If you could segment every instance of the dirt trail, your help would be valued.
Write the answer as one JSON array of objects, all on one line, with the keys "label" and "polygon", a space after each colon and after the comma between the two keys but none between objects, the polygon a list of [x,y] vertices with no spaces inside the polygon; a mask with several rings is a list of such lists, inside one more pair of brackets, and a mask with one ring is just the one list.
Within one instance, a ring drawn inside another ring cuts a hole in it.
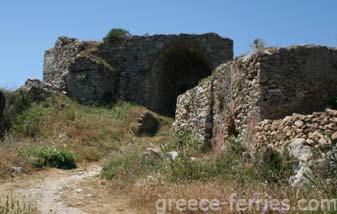
[{"label": "dirt trail", "polygon": [[[75,214],[108,213],[106,214],[114,213],[118,214],[131,213],[136,213],[127,208],[127,204],[123,198],[119,198],[113,197],[106,192],[102,191],[102,187],[96,187],[94,186],[99,185],[97,176],[101,172],[101,167],[94,165],[89,166],[67,171],[52,169],[39,172],[32,176],[16,179],[12,182],[0,184],[0,190],[2,194],[12,194],[19,198],[24,198],[24,200],[31,202],[36,205],[38,212],[44,214]],[[98,189],[101,191],[94,191]]]}]

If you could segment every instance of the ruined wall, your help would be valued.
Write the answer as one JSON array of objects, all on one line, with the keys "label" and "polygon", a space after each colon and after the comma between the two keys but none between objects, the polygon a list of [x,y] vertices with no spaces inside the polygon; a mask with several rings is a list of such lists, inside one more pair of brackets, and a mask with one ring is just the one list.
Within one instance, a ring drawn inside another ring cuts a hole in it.
[{"label": "ruined wall", "polygon": [[289,48],[281,48],[269,55],[264,56],[260,58],[261,70],[260,82],[261,87],[260,112],[262,118],[271,119],[279,119],[291,114],[296,113],[307,114],[316,111],[324,111],[330,101],[335,100],[337,96],[337,92],[336,88],[337,82],[337,50],[332,48],[317,46],[300,46]]},{"label": "ruined wall", "polygon": [[[255,126],[264,119],[279,119],[294,113],[311,113],[315,111],[324,111],[329,106],[329,102],[337,97],[336,87],[337,83],[337,49],[317,46],[299,46],[287,48],[271,48],[260,50],[234,60],[218,67],[209,79],[213,87],[205,93],[210,99],[206,102],[201,99],[204,94],[194,97],[195,102],[187,110],[183,110],[186,102],[181,98],[189,95],[181,95],[178,99],[176,118],[174,129],[179,132],[184,126],[200,139],[211,139],[215,150],[219,151],[228,136],[234,135],[249,146],[254,142]],[[195,117],[201,109],[207,109],[212,108],[211,113],[207,116],[211,122],[207,127],[212,127],[211,137],[205,134],[206,123],[195,122]],[[202,84],[192,90],[192,91],[203,85]]]},{"label": "ruined wall", "polygon": [[[67,90],[68,94],[77,99],[84,102],[95,102],[103,99],[112,100],[123,100],[132,101],[145,106],[152,110],[165,114],[174,114],[176,96],[197,85],[199,80],[210,75],[212,70],[220,64],[233,58],[233,44],[232,40],[210,33],[211,34],[193,35],[188,34],[172,35],[134,36],[117,43],[100,43],[92,44],[72,39],[60,38],[56,44],[55,48],[46,52],[44,71],[44,80],[49,83],[56,83]],[[167,108],[171,111],[166,112]]]},{"label": "ruined wall", "polygon": [[87,45],[74,38],[60,37],[55,44],[55,47],[46,51],[45,53],[44,60],[43,77],[43,81],[52,85],[57,89],[64,91],[68,90],[67,89],[67,76],[69,72],[68,68],[78,54],[85,49]]},{"label": "ruined wall", "polygon": [[274,146],[274,148],[282,152],[286,146],[294,139],[304,139],[305,144],[313,147],[323,149],[329,147],[332,143],[337,141],[337,110],[329,109],[323,112],[315,112],[309,115],[295,114],[291,115],[279,120],[269,120],[267,119],[260,122],[255,128],[255,138],[254,143],[252,147],[253,151],[257,151],[261,148],[269,144]]}]

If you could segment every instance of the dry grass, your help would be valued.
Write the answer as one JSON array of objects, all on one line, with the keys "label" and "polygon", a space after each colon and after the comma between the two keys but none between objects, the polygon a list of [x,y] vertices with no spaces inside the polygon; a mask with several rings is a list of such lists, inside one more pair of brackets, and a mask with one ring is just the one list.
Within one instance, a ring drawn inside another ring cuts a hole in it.
[{"label": "dry grass", "polygon": [[0,195],[0,213],[3,214],[33,214],[37,213],[35,209],[32,205],[32,204],[26,202],[22,200],[17,199],[11,195]]},{"label": "dry grass", "polygon": [[[174,184],[160,179],[153,182],[146,182],[141,185],[135,185],[129,192],[129,196],[131,199],[130,206],[138,207],[139,213],[156,213],[155,205],[157,200],[165,199],[168,200],[172,199],[176,200],[180,199],[189,200],[195,200],[200,201],[204,199],[211,200],[215,199],[221,202],[226,202],[219,211],[210,213],[219,213],[226,214],[239,212],[230,210],[230,201],[231,195],[235,193],[239,199],[254,200],[256,193],[260,194],[258,198],[262,200],[271,198],[280,200],[289,199],[291,202],[292,207],[296,207],[298,199],[309,199],[322,197],[316,189],[303,190],[298,196],[297,189],[287,186],[281,187],[255,183],[248,183],[244,184],[236,181],[225,181],[221,180],[202,182],[193,182],[186,184]],[[208,212],[196,211],[182,212],[175,208],[174,203],[169,213],[176,214],[180,213],[199,214],[204,214]],[[250,212],[243,212],[241,213],[261,214],[261,210],[256,210],[257,206]],[[279,212],[267,211],[266,213],[281,213]],[[306,212],[309,213],[319,213],[317,212]]]},{"label": "dry grass", "polygon": [[77,162],[90,162],[102,160],[113,152],[118,152],[122,148],[131,144],[136,144],[144,147],[150,147],[154,145],[159,144],[167,139],[167,132],[173,119],[157,116],[161,122],[161,127],[158,134],[154,137],[136,137],[132,130],[139,117],[146,109],[129,103],[121,102],[111,107],[96,106],[84,106],[62,95],[48,98],[47,100],[37,103],[33,103],[29,109],[17,115],[12,122],[12,128],[6,136],[4,142],[0,143],[0,158],[1,162],[0,167],[1,172],[0,177],[7,177],[12,166],[23,166],[25,169],[29,167],[30,160],[18,156],[20,151],[29,149],[35,146],[52,147],[70,151],[75,154]]},{"label": "dry grass", "polygon": [[30,172],[31,170],[31,165],[25,160],[18,156],[18,154],[16,150],[17,149],[16,145],[7,143],[5,144],[1,144],[0,142],[0,179],[7,179],[15,175],[15,173],[12,167],[22,167],[26,172]]}]

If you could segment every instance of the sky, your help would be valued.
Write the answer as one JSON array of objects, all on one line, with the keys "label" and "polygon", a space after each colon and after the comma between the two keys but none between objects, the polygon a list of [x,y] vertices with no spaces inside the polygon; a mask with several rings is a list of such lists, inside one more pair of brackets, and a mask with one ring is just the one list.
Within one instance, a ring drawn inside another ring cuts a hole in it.
[{"label": "sky", "polygon": [[140,35],[148,33],[153,34],[200,33],[215,32],[222,36],[228,37],[234,40],[234,52],[236,56],[247,53],[252,49],[250,45],[255,38],[262,38],[268,46],[287,46],[297,44],[316,44],[332,46],[337,46],[337,0],[164,0],[57,0],[53,1],[43,0],[0,0],[0,86],[12,90],[22,85],[28,77],[42,79],[44,51],[53,47],[56,40],[59,36],[66,36],[78,38],[82,40],[100,40],[113,28],[123,28],[128,30],[133,34]]}]

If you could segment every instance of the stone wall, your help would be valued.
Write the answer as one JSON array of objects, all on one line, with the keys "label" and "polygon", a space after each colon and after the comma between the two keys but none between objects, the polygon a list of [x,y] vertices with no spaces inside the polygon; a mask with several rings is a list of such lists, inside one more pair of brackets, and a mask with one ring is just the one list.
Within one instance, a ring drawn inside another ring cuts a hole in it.
[{"label": "stone wall", "polygon": [[[219,151],[228,136],[233,135],[237,137],[250,147],[255,137],[255,126],[264,119],[279,119],[294,113],[308,114],[317,111],[323,111],[329,106],[329,102],[337,98],[337,49],[318,46],[298,46],[286,48],[272,48],[256,51],[219,66],[208,79],[210,87],[203,93],[194,93],[201,87],[205,87],[205,82],[183,95],[178,98],[175,127],[176,132],[185,129],[190,130],[194,136],[203,141],[212,141],[214,150]],[[191,105],[186,109],[186,102],[191,99],[191,94],[195,94]],[[207,114],[207,123],[195,119]],[[204,96],[209,98],[205,101]]]},{"label": "stone wall", "polygon": [[69,95],[83,102],[109,101],[124,100],[135,102],[157,112],[167,115],[173,115],[177,96],[198,84],[199,80],[210,75],[212,70],[222,63],[233,59],[233,44],[232,40],[218,36],[217,34],[210,33],[199,35],[181,34],[175,35],[133,36],[122,41],[111,43],[105,43],[81,42],[75,39],[61,37],[56,43],[55,48],[47,51],[45,55],[44,76],[44,81],[54,85],[62,90],[66,90]]},{"label": "stone wall", "polygon": [[322,149],[331,147],[332,143],[337,141],[337,110],[328,109],[324,112],[315,112],[309,115],[295,114],[291,115],[279,120],[269,120],[267,119],[260,122],[255,128],[255,139],[252,147],[253,151],[257,151],[261,148],[271,144],[276,150],[283,151],[290,142],[294,139],[302,139],[308,145],[317,149]]},{"label": "stone wall", "polygon": [[84,50],[87,45],[74,38],[60,37],[55,44],[55,47],[46,51],[44,57],[43,80],[45,82],[53,85],[57,89],[64,91],[68,90],[67,89],[67,76],[69,72],[68,68],[75,58],[80,52]]}]

